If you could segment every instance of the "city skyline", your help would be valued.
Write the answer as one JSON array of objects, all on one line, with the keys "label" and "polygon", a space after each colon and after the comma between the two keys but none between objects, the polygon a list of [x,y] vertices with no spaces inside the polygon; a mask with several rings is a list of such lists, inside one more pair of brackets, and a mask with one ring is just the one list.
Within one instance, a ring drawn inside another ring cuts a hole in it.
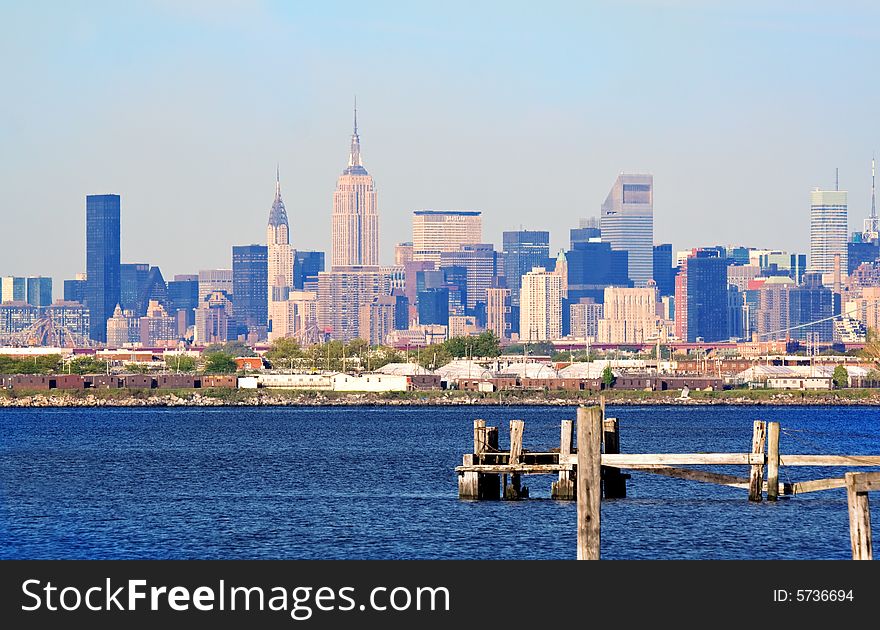
[{"label": "city skyline", "polygon": [[[609,185],[619,172],[652,172],[656,180],[655,243],[672,242],[676,251],[716,242],[722,232],[730,243],[807,251],[810,189],[832,187],[835,166],[841,168],[841,188],[849,191],[849,232],[859,229],[870,208],[870,158],[878,137],[876,117],[867,114],[876,86],[851,79],[871,69],[875,36],[861,26],[865,13],[840,9],[832,16],[808,5],[795,15],[749,5],[729,9],[711,5],[696,13],[665,3],[641,2],[622,6],[554,7],[537,13],[515,12],[480,40],[487,8],[477,8],[473,22],[461,25],[421,8],[412,16],[393,15],[382,30],[375,22],[343,18],[332,33],[341,36],[358,28],[360,39],[321,41],[301,36],[293,49],[266,34],[303,33],[329,19],[322,11],[304,12],[269,4],[241,19],[235,7],[221,5],[209,13],[159,3],[121,11],[62,8],[48,21],[28,7],[5,7],[4,67],[20,99],[3,104],[9,111],[1,168],[7,205],[6,227],[14,233],[34,233],[48,220],[45,255],[29,261],[27,239],[10,240],[0,253],[0,268],[4,274],[67,277],[71,268],[84,270],[84,232],[79,220],[85,194],[122,194],[122,258],[161,266],[167,276],[227,266],[230,245],[263,241],[266,191],[277,161],[284,169],[295,248],[330,252],[329,204],[352,93],[358,93],[366,114],[370,169],[380,183],[381,263],[390,263],[394,243],[409,240],[407,216],[418,208],[473,208],[484,212],[486,240],[498,245],[503,230],[548,229],[553,252],[566,244],[567,231],[582,217],[596,216]],[[431,60],[414,33],[435,41],[453,32],[460,46],[422,75],[412,70]],[[642,55],[638,86],[651,99],[595,99],[595,94],[612,93]],[[217,63],[228,59],[217,46],[249,43],[259,35],[262,42],[220,82]],[[619,59],[610,54],[605,69],[588,64],[573,76],[571,59],[591,59],[605,44],[612,53],[625,43],[633,48]],[[810,51],[798,46],[798,57],[784,51],[788,40],[820,28],[824,37]],[[850,98],[804,100],[819,75],[829,91],[845,89]],[[681,38],[662,51],[649,24],[658,18]],[[588,36],[577,36],[560,16],[568,11],[587,13]],[[697,84],[719,89],[696,93],[675,77],[690,70]],[[752,50],[730,47],[736,29],[752,38]],[[272,84],[279,91],[273,100],[229,96],[258,93]],[[86,76],[67,67],[85,57],[92,63]],[[755,193],[758,203],[742,207],[742,186]],[[507,47],[514,35],[531,34],[522,49]],[[163,33],[169,37],[155,58],[145,57]],[[714,40],[719,44],[694,58],[692,49]],[[412,58],[379,66],[412,47]],[[526,185],[511,186],[515,173],[528,173]],[[820,127],[826,139],[819,149],[811,136]],[[123,89],[108,91],[106,78],[121,80]],[[761,137],[759,152],[743,143]],[[395,90],[406,79],[419,89]],[[349,64],[350,51],[357,49],[360,63]],[[189,35],[205,50],[186,47]],[[686,90],[675,96],[663,82]],[[725,94],[742,94],[728,106]],[[209,99],[189,98],[197,89]],[[147,36],[131,36],[137,25]],[[21,211],[37,204],[41,212]]]}]

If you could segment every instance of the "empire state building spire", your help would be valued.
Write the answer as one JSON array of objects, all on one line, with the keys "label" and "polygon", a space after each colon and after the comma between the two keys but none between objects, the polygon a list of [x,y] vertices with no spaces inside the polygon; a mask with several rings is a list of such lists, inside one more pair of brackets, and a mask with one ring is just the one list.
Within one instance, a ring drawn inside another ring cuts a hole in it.
[{"label": "empire state building spire", "polygon": [[360,152],[360,144],[357,123],[357,108],[356,99],[355,97],[354,112],[354,116],[353,133],[351,139],[350,155],[348,163],[349,171],[357,167],[362,167]]}]

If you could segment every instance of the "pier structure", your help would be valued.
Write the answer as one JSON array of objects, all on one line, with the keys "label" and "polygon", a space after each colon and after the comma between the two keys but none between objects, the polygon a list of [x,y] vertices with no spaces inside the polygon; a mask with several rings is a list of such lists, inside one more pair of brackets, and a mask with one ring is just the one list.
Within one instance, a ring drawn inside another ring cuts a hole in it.
[{"label": "pier structure", "polygon": [[[541,451],[530,451],[523,448],[525,422],[519,418],[509,422],[509,447],[502,449],[499,444],[499,427],[488,426],[483,418],[475,420],[473,427],[473,453],[464,454],[462,465],[457,467],[459,498],[467,500],[517,500],[529,498],[529,489],[521,483],[525,476],[552,475],[551,499],[577,501],[578,537],[577,558],[598,560],[600,549],[601,499],[625,499],[630,470],[699,482],[716,484],[746,490],[749,502],[776,501],[781,497],[845,487],[847,492],[853,559],[868,559],[872,557],[868,492],[880,489],[880,472],[848,472],[843,476],[795,482],[780,482],[780,467],[880,467],[880,455],[780,454],[780,423],[761,420],[754,421],[749,451],[737,453],[621,453],[620,422],[614,418],[605,418],[604,399],[599,406],[578,408],[576,425],[570,418],[561,422],[559,447]],[[737,466],[748,469],[748,477],[691,468],[701,466]]]}]

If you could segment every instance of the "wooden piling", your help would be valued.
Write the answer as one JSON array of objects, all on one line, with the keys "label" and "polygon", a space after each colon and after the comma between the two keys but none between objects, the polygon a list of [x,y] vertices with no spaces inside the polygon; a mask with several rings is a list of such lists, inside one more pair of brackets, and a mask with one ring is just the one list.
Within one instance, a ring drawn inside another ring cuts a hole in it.
[{"label": "wooden piling", "polygon": [[769,422],[767,425],[767,501],[776,501],[779,493],[779,485],[778,481],[779,473],[779,448],[780,426],[779,422]]},{"label": "wooden piling", "polygon": [[864,473],[858,473],[846,472],[845,477],[849,517],[850,535],[853,560],[872,560],[872,542],[870,512],[868,497],[867,484],[859,484],[860,478],[864,478]]},{"label": "wooden piling", "polygon": [[[516,465],[520,463],[522,454],[524,420],[510,420],[510,450],[508,463],[511,465]],[[504,492],[504,498],[513,500],[523,498],[524,494],[520,480],[520,474],[516,473],[511,473],[509,479],[509,483],[505,483]]]},{"label": "wooden piling", "polygon": [[[576,473],[570,469],[568,470],[560,470],[558,474],[558,480],[551,484],[551,498],[562,500],[573,500],[575,497],[575,479]],[[573,430],[573,420],[563,420],[561,424],[560,451],[560,458],[570,456],[572,452]]]},{"label": "wooden piling", "polygon": [[482,419],[474,419],[474,448],[473,452],[475,456],[475,463],[479,464],[483,463],[482,458],[483,453],[487,450],[487,440],[486,421]]},{"label": "wooden piling", "polygon": [[[604,498],[626,498],[626,478],[619,468],[607,467],[602,467]],[[603,419],[603,431],[604,453],[609,454],[620,454],[619,422],[616,418]]]},{"label": "wooden piling", "polygon": [[[459,499],[499,499],[501,492],[500,476],[496,474],[469,471],[459,474]],[[487,427],[485,420],[477,419],[474,422],[474,453],[463,455],[463,466],[482,465],[487,452],[496,452],[498,447],[498,427]]]},{"label": "wooden piling", "polygon": [[[763,463],[752,463],[751,468],[749,482],[749,500],[756,502],[762,501],[763,473]],[[752,449],[751,451],[753,455],[764,455],[766,436],[766,422],[759,420],[754,422],[753,429]]]},{"label": "wooden piling", "polygon": [[578,526],[577,555],[578,560],[596,560],[600,559],[601,519],[601,455],[602,425],[602,412],[600,407],[579,407],[577,414],[577,457],[578,463],[577,486],[577,522]]}]

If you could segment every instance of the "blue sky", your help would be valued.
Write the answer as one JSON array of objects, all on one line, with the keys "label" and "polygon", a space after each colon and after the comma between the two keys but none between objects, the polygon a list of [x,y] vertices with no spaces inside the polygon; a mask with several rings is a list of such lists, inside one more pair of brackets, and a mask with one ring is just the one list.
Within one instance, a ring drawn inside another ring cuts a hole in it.
[{"label": "blue sky", "polygon": [[57,282],[84,269],[84,195],[111,192],[123,195],[123,261],[159,264],[166,276],[229,265],[231,245],[264,241],[277,161],[295,248],[328,249],[332,190],[346,160],[353,96],[357,94],[364,161],[378,187],[384,261],[390,262],[395,241],[409,240],[412,209],[482,209],[486,241],[500,242],[502,229],[549,228],[554,249],[562,247],[580,217],[594,216],[619,171],[653,172],[655,179],[655,239],[681,249],[705,244],[728,243],[807,250],[810,188],[833,186],[835,166],[840,168],[841,188],[849,190],[850,225],[857,230],[869,206],[870,156],[880,143],[877,70],[879,9],[870,3],[638,1],[578,3],[490,2],[399,3],[178,2],[0,2],[0,63],[4,84],[0,108],[0,187],[3,191],[0,275],[53,275]]}]

